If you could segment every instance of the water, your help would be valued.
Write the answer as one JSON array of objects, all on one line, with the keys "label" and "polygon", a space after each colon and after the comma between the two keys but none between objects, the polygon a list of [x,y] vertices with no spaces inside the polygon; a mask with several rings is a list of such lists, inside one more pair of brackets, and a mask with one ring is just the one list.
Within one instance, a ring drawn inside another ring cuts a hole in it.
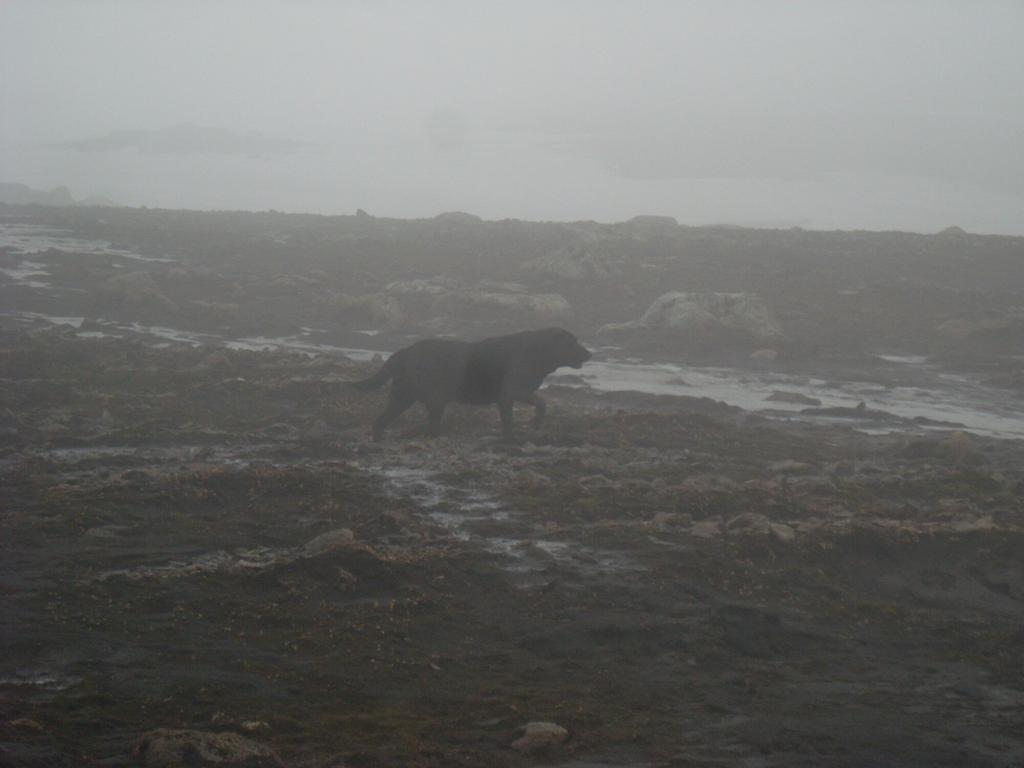
[{"label": "water", "polygon": [[[482,491],[462,489],[440,481],[431,469],[391,465],[363,465],[365,469],[384,478],[393,493],[413,500],[436,523],[444,527],[454,539],[473,544],[490,553],[506,558],[505,569],[513,573],[526,574],[542,571],[554,563],[576,572],[590,575],[643,569],[624,556],[614,552],[596,549],[573,542],[544,539],[523,531],[524,515],[504,508],[500,502]],[[506,523],[502,535],[480,534],[474,531],[474,524],[487,523],[488,532],[494,529],[494,523]]]},{"label": "water", "polygon": [[73,236],[69,231],[41,225],[2,222],[0,226],[0,249],[6,248],[17,254],[33,254],[45,252],[53,249],[68,253],[82,253],[111,256],[138,261],[172,263],[178,260],[170,257],[145,256],[123,248],[113,246],[109,241],[85,239]]},{"label": "water", "polygon": [[[802,412],[808,405],[766,400],[775,391],[795,393],[820,400],[823,408],[837,407],[856,408],[861,401],[870,409],[884,411],[905,419],[917,418],[961,424],[966,431],[997,437],[1024,438],[1024,402],[1015,401],[1003,392],[962,376],[943,372],[924,365],[914,358],[901,358],[900,363],[919,365],[923,386],[888,386],[866,381],[830,381],[787,374],[725,368],[686,366],[668,363],[644,363],[633,360],[592,361],[560,383],[558,373],[549,378],[549,382],[604,391],[633,391],[647,394],[704,397],[755,412],[762,412],[782,418],[810,418]],[[847,418],[842,423],[854,423]]]},{"label": "water", "polygon": [[18,284],[26,287],[35,288],[50,288],[50,283],[43,281],[34,279],[34,278],[47,276],[51,274],[44,269],[45,265],[40,263],[29,260],[21,260],[16,268],[0,268],[0,274],[4,274]]}]

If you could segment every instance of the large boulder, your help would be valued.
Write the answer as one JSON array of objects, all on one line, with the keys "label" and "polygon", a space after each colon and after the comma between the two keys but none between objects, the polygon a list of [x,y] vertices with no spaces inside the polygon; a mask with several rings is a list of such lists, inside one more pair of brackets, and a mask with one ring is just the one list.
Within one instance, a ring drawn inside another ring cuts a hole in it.
[{"label": "large boulder", "polygon": [[481,217],[466,212],[458,211],[451,211],[449,212],[443,212],[435,216],[434,220],[438,222],[459,225],[469,225],[482,223]]},{"label": "large boulder", "polygon": [[698,293],[674,292],[665,294],[655,300],[647,310],[638,320],[627,323],[607,325],[602,328],[602,332],[615,332],[649,330],[676,332],[695,337],[710,335],[725,331],[743,336],[760,343],[780,341],[785,337],[781,326],[763,299],[754,295],[745,293]]}]

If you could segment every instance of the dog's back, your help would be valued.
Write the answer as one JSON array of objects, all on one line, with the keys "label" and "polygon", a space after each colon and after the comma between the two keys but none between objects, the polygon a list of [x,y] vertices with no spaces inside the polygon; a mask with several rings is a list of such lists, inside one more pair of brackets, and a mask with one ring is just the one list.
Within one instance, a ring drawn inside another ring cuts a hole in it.
[{"label": "dog's back", "polygon": [[471,344],[467,342],[441,339],[430,339],[417,342],[403,350],[402,370],[394,377],[394,385],[397,390],[429,406],[434,404],[441,405],[459,399],[461,385],[464,379]]}]

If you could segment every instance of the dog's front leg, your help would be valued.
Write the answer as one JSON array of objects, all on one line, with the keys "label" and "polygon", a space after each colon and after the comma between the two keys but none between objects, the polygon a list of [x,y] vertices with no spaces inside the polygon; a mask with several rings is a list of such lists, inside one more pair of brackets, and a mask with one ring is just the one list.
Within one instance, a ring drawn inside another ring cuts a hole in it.
[{"label": "dog's front leg", "polygon": [[509,398],[502,398],[498,403],[499,412],[503,437],[510,437],[512,433],[513,424],[512,420],[513,416],[513,400]]}]

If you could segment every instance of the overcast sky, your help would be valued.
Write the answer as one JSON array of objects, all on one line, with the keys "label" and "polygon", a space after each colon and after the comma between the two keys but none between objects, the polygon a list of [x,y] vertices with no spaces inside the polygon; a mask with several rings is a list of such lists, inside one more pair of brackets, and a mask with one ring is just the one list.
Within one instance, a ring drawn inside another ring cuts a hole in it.
[{"label": "overcast sky", "polygon": [[639,213],[674,215],[680,222],[932,231],[956,224],[974,232],[1024,233],[1024,1],[872,2],[866,0],[638,2],[301,2],[0,0],[0,179],[42,188],[68,184],[77,198],[100,194],[130,205],[288,210],[417,217],[461,209],[489,218],[622,220]]}]

